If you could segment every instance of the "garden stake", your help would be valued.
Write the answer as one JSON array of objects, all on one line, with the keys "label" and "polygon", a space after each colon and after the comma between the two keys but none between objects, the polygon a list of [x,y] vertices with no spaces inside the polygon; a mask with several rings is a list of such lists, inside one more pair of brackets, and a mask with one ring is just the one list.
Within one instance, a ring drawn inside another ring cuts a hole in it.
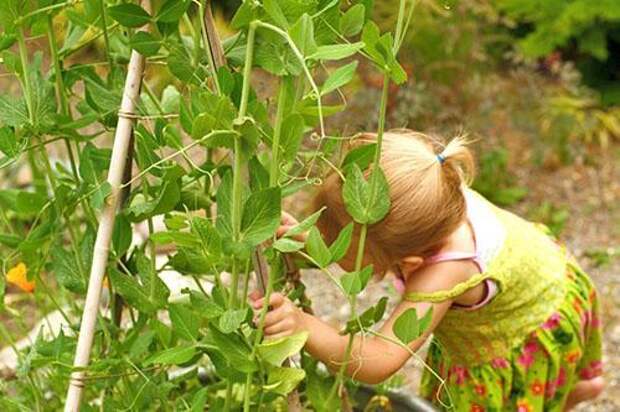
[{"label": "garden stake", "polygon": [[[129,149],[133,127],[133,121],[132,117],[135,113],[136,103],[138,99],[145,65],[145,58],[134,49],[131,54],[121,106],[115,135],[109,171],[107,180],[111,187],[111,191],[105,203],[100,220],[95,243],[86,299],[80,328],[74,361],[74,368],[78,369],[72,372],[65,404],[65,412],[79,412],[82,393],[84,386],[83,378],[85,374],[83,369],[88,365],[94,336],[94,331],[98,313],[102,286],[108,260],[110,244],[116,213],[120,198],[120,191]],[[143,5],[150,11],[150,0],[144,0]]]}]

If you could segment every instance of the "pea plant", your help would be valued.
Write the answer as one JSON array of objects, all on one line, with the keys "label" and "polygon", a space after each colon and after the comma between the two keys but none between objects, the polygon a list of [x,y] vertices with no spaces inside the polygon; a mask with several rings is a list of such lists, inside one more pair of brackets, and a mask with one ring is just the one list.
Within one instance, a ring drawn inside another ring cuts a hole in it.
[{"label": "pea plant", "polygon": [[[0,189],[0,313],[24,323],[20,313],[3,301],[7,281],[33,294],[32,300],[42,312],[57,310],[68,326],[52,337],[41,335],[25,350],[18,350],[19,364],[12,378],[0,383],[0,405],[9,410],[97,409],[102,410],[241,410],[308,409],[330,411],[348,408],[346,369],[355,335],[364,334],[385,315],[386,299],[358,315],[355,300],[371,278],[372,266],[362,266],[367,227],[381,220],[389,210],[389,188],[379,164],[390,82],[403,83],[407,76],[395,57],[412,18],[413,4],[401,0],[395,30],[382,34],[372,19],[372,1],[342,2],[335,0],[246,0],[240,5],[230,24],[236,34],[219,41],[207,0],[166,0],[140,3],[124,0],[5,0],[0,10],[0,51],[6,77],[20,86],[21,94],[0,94],[0,172],[7,183],[18,170],[28,169],[31,180],[24,188],[5,183]],[[349,336],[346,358],[334,377],[303,352],[306,333],[271,341],[262,339],[265,308],[255,321],[246,299],[251,287],[258,287],[268,296],[277,289],[307,309],[309,304],[290,257],[322,271],[347,296],[353,313],[342,333]],[[368,59],[384,77],[376,142],[354,149],[340,162],[340,147],[351,138],[339,136],[328,127],[328,117],[343,110],[346,102],[342,89],[354,78],[359,59]],[[314,225],[322,211],[313,214],[276,239],[284,199],[318,183],[326,172],[338,172],[344,180],[343,197],[352,221],[331,244],[327,245]],[[429,319],[407,310],[396,323],[395,333],[403,347],[420,335]],[[193,282],[193,286],[173,295],[159,275],[172,269]],[[356,247],[356,269],[336,278],[329,268]],[[0,324],[2,343],[16,346],[16,332]],[[272,79],[275,90],[255,91],[256,79]],[[147,227],[148,237],[142,242],[136,238],[136,226]],[[359,244],[351,245],[354,225],[359,225]],[[305,243],[296,239],[303,232],[309,232]],[[166,257],[157,254],[162,248],[171,251]],[[155,230],[162,219],[166,229]]]}]

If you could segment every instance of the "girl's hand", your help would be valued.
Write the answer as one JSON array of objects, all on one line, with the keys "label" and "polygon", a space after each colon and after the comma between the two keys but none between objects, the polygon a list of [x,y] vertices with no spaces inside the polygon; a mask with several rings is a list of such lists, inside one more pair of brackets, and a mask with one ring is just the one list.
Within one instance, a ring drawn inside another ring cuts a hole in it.
[{"label": "girl's hand", "polygon": [[[277,237],[279,238],[285,235],[290,229],[299,224],[296,218],[287,212],[283,211],[281,215],[281,220],[280,225],[276,233]],[[307,236],[308,235],[305,233],[292,237],[296,240],[303,242],[305,242]]]},{"label": "girl's hand", "polygon": [[[263,330],[265,336],[271,338],[279,338],[292,335],[307,330],[304,313],[297,306],[281,293],[271,293],[269,301],[269,310],[266,315]],[[257,314],[255,322],[258,326],[259,318],[259,313],[265,303],[265,300],[258,291],[254,291],[249,295],[252,306]]]}]

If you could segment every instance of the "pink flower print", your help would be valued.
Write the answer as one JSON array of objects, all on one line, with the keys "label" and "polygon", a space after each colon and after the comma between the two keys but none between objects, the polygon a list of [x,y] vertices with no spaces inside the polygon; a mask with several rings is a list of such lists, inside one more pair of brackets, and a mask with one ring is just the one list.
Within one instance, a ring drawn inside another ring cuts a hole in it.
[{"label": "pink flower print", "polygon": [[560,387],[565,385],[566,383],[566,372],[564,368],[560,368],[557,379],[556,380],[556,387]]},{"label": "pink flower print", "polygon": [[545,394],[547,399],[550,399],[554,397],[556,393],[557,389],[557,380],[550,380],[552,381],[547,381],[545,385]]},{"label": "pink flower print", "polygon": [[517,412],[532,412],[532,408],[531,406],[526,399],[524,399],[517,402]]},{"label": "pink flower print", "polygon": [[526,343],[524,347],[521,355],[519,356],[518,361],[525,369],[528,369],[533,363],[535,359],[534,354],[538,349],[538,345],[535,341],[531,341]]},{"label": "pink flower print", "polygon": [[555,329],[559,324],[560,318],[561,320],[561,316],[558,312],[554,313],[543,323],[542,328],[548,330]]},{"label": "pink flower print", "polygon": [[600,318],[594,313],[592,313],[591,318],[591,327],[594,328],[600,328],[601,324]]},{"label": "pink flower print", "polygon": [[533,364],[534,360],[534,355],[531,353],[523,353],[523,354],[519,356],[518,361],[525,369],[527,369]]},{"label": "pink flower print", "polygon": [[457,385],[462,385],[469,376],[468,370],[464,367],[460,366],[453,366],[451,370],[451,374],[454,374],[456,377],[455,381]]},{"label": "pink flower print", "polygon": [[502,369],[510,367],[509,366],[509,362],[504,358],[495,358],[493,359],[492,359],[491,363],[494,368]]},{"label": "pink flower print", "polygon": [[580,378],[587,380],[592,379],[602,374],[602,362],[599,360],[593,361],[587,366],[582,369],[579,374]]},{"label": "pink flower print", "polygon": [[523,350],[524,353],[528,353],[532,354],[535,353],[538,349],[538,343],[534,341],[529,341],[531,342],[526,343]]}]

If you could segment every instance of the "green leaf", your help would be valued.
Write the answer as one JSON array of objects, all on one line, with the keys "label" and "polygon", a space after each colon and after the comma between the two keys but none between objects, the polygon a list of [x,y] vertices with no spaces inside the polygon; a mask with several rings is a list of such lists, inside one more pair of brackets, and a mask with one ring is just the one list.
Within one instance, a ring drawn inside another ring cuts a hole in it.
[{"label": "green leaf", "polygon": [[377,146],[377,143],[370,143],[355,148],[349,151],[343,160],[341,168],[344,170],[351,165],[355,164],[362,170],[367,169],[372,162],[374,158]]},{"label": "green leaf", "polygon": [[17,36],[13,34],[7,33],[6,32],[0,34],[0,51],[3,51],[12,47],[17,41]]},{"label": "green leaf", "polygon": [[365,8],[363,4],[356,4],[349,8],[344,14],[341,19],[340,24],[340,30],[341,34],[347,37],[354,36],[358,34],[361,31],[364,24]]},{"label": "green leaf", "polygon": [[300,250],[304,247],[304,243],[292,239],[284,238],[280,238],[274,242],[273,247],[277,250],[283,253],[290,253],[295,252]]},{"label": "green leaf", "polygon": [[367,224],[369,220],[367,213],[368,194],[369,188],[360,168],[355,164],[353,164],[346,176],[346,179],[343,185],[342,194],[346,209],[349,214],[355,221],[361,224]]},{"label": "green leaf", "polygon": [[258,191],[269,188],[269,173],[260,161],[257,156],[253,156],[249,161],[248,166],[248,170],[250,182],[250,187],[252,191]]},{"label": "green leaf", "polygon": [[14,132],[10,127],[6,126],[1,128],[0,129],[0,152],[4,153],[7,157],[15,157],[21,152],[22,148],[17,137]]},{"label": "green leaf", "polygon": [[89,142],[84,147],[80,156],[79,171],[82,178],[88,183],[96,185],[103,180],[103,174],[109,167],[111,154],[111,150],[98,148]]},{"label": "green leaf", "polygon": [[243,241],[253,245],[257,245],[274,234],[280,223],[281,209],[281,196],[280,187],[275,188],[271,188],[252,193],[248,199],[244,207],[241,223],[241,236]]},{"label": "green leaf", "polygon": [[329,250],[331,254],[331,262],[337,262],[343,258],[346,254],[350,246],[354,226],[353,221],[346,226],[342,229],[335,241],[330,245]]},{"label": "green leaf", "polygon": [[308,59],[321,60],[338,60],[346,58],[351,56],[356,53],[364,47],[364,42],[355,42],[357,43],[346,44],[342,44],[319,46],[316,51],[316,52],[309,56]]},{"label": "green leaf", "polygon": [[203,317],[207,319],[214,319],[220,317],[224,313],[224,309],[220,306],[212,299],[208,299],[203,295],[197,292],[193,291],[190,294],[190,299],[192,306],[196,313]]},{"label": "green leaf", "polygon": [[325,206],[319,210],[315,212],[303,220],[298,224],[288,230],[285,235],[287,237],[291,237],[303,234],[307,231],[313,226],[315,225],[321,214],[325,210]]},{"label": "green leaf", "polygon": [[303,56],[313,55],[317,50],[317,46],[314,37],[314,28],[312,18],[307,14],[303,14],[291,28],[289,31],[290,36]]},{"label": "green leaf", "polygon": [[241,29],[247,26],[251,21],[255,19],[256,15],[255,3],[251,2],[243,2],[237,10],[231,21],[231,27],[237,30]]},{"label": "green leaf", "polygon": [[91,201],[90,203],[95,210],[101,210],[105,203],[106,198],[110,195],[112,190],[111,186],[109,182],[105,181],[100,185],[97,186],[94,192],[91,197]]},{"label": "green leaf", "polygon": [[209,333],[205,339],[206,343],[212,342],[213,348],[223,355],[233,368],[241,372],[248,373],[257,370],[256,362],[252,361],[251,351],[250,349],[241,337],[234,333],[228,334],[224,334],[211,324],[209,326]]},{"label": "green leaf", "polygon": [[113,7],[109,7],[107,11],[109,16],[111,17],[123,26],[133,28],[142,26],[150,22],[151,16],[141,7],[132,3],[125,3]]},{"label": "green leaf", "polygon": [[157,21],[165,23],[175,23],[179,21],[179,20],[187,10],[190,4],[190,0],[167,0],[160,9],[156,17]]},{"label": "green leaf", "polygon": [[372,199],[369,199],[368,212],[368,224],[373,224],[378,222],[384,218],[388,214],[390,207],[390,201],[389,186],[386,178],[381,168],[375,168],[371,174],[369,184],[369,190],[374,180],[376,180],[375,185],[376,190],[375,195]]},{"label": "green leaf", "polygon": [[161,46],[161,41],[148,32],[142,31],[138,31],[131,36],[129,43],[130,46],[141,54],[146,57],[150,57],[156,55],[159,50]]},{"label": "green leaf", "polygon": [[153,330],[148,330],[148,331],[140,335],[132,342],[129,350],[129,354],[132,359],[137,359],[141,357],[146,353],[153,342],[156,334]]},{"label": "green leaf", "polygon": [[331,252],[325,243],[319,231],[316,227],[312,227],[309,232],[308,237],[306,243],[306,249],[309,255],[315,260],[319,267],[323,268],[330,264],[332,260]]},{"label": "green leaf", "polygon": [[159,309],[163,308],[166,303],[169,292],[167,288],[158,276],[155,281],[154,289],[159,293],[154,294],[153,299],[151,299],[150,290],[151,280],[147,278],[150,274],[146,273],[140,277],[141,283],[138,282],[138,277],[124,274],[113,268],[108,273],[111,282],[116,292],[122,296],[128,304],[135,308],[142,313],[153,314]]},{"label": "green leaf", "polygon": [[25,215],[35,215],[39,213],[43,208],[48,201],[47,197],[43,194],[38,192],[32,192],[20,191],[17,195],[16,204],[17,210],[20,214]]},{"label": "green leaf", "polygon": [[357,272],[350,272],[345,274],[340,278],[340,282],[345,292],[349,295],[353,296],[359,294],[366,286],[373,272],[372,264]]},{"label": "green leaf", "polygon": [[419,333],[422,334],[428,330],[431,325],[432,321],[433,311],[433,307],[431,306],[426,312],[423,317],[419,319]]},{"label": "green leaf", "polygon": [[[355,221],[361,224],[373,224],[383,219],[389,211],[390,206],[389,187],[383,171],[379,168],[373,169],[370,178],[370,183],[365,180],[361,170],[358,165],[354,163],[349,169],[346,180],[343,186],[343,198],[345,205],[347,211]],[[371,199],[371,186],[374,179],[375,192]]]},{"label": "green leaf", "polygon": [[217,210],[216,227],[222,236],[222,238],[231,237],[232,235],[232,224],[231,220],[232,216],[232,212],[231,208],[232,202],[232,174],[230,171],[226,171],[222,177],[221,182],[216,195]]},{"label": "green leaf", "polygon": [[233,332],[239,328],[247,316],[249,310],[245,309],[237,309],[239,310],[227,309],[221,316],[219,320],[219,328],[222,332],[227,334]]},{"label": "green leaf", "polygon": [[340,334],[346,334],[357,333],[361,331],[361,328],[368,328],[381,320],[385,312],[387,306],[388,298],[383,296],[376,305],[370,307],[361,315],[354,319],[348,321],[345,330]]},{"label": "green leaf", "polygon": [[279,368],[274,368],[269,371],[267,382],[264,388],[269,391],[284,396],[286,395],[296,388],[306,375],[303,369],[296,368],[278,367]]},{"label": "green leaf", "polygon": [[263,6],[268,15],[272,18],[276,25],[286,30],[289,26],[288,20],[286,18],[279,4],[278,0],[263,0]]},{"label": "green leaf", "polygon": [[277,339],[267,340],[258,345],[257,349],[261,358],[268,363],[274,366],[281,366],[285,359],[299,352],[306,343],[308,336],[308,332],[304,332]]},{"label": "green leaf", "polygon": [[423,331],[429,327],[432,319],[432,309],[431,307],[420,321],[418,318],[416,308],[409,308],[399,315],[399,316],[394,323],[393,327],[393,331],[395,335],[402,343],[407,345],[422,335]]},{"label": "green leaf", "polygon": [[[0,95],[0,119],[6,126],[17,127],[21,127],[29,122],[28,110],[24,99],[6,95]],[[5,64],[7,63],[6,56],[3,56]]]},{"label": "green leaf", "polygon": [[321,95],[327,94],[341,87],[350,82],[355,74],[358,63],[356,60],[352,62],[339,68],[335,72],[331,73],[321,88]]},{"label": "green leaf", "polygon": [[181,185],[180,178],[184,173],[184,170],[177,165],[167,168],[162,179],[163,181],[156,190],[157,196],[153,199],[147,201],[142,193],[136,194],[127,210],[129,219],[135,222],[147,219],[147,218],[172,211],[179,202],[181,198],[181,193],[180,189]]},{"label": "green leaf", "polygon": [[297,113],[292,113],[285,118],[282,124],[282,130],[280,138],[283,159],[289,161],[293,160],[298,153],[303,137],[305,124],[303,116]]},{"label": "green leaf", "polygon": [[176,346],[154,354],[144,361],[144,365],[147,366],[155,364],[166,365],[178,365],[183,364],[191,360],[196,354],[196,348],[193,346]]},{"label": "green leaf", "polygon": [[210,388],[204,387],[196,392],[193,397],[191,407],[191,412],[202,412],[206,410],[205,406],[210,392]]},{"label": "green leaf", "polygon": [[86,276],[80,273],[76,260],[75,255],[59,246],[55,246],[52,250],[51,255],[51,268],[54,273],[58,283],[67,289],[75,293],[81,294],[86,291]]},{"label": "green leaf", "polygon": [[133,234],[131,224],[127,218],[124,214],[119,214],[115,220],[112,241],[113,247],[116,255],[120,257],[126,253],[129,248],[131,244]]},{"label": "green leaf", "polygon": [[168,309],[172,325],[174,329],[179,335],[181,337],[187,340],[194,341],[198,339],[198,330],[200,325],[199,320],[188,306],[180,304],[170,304]]}]

